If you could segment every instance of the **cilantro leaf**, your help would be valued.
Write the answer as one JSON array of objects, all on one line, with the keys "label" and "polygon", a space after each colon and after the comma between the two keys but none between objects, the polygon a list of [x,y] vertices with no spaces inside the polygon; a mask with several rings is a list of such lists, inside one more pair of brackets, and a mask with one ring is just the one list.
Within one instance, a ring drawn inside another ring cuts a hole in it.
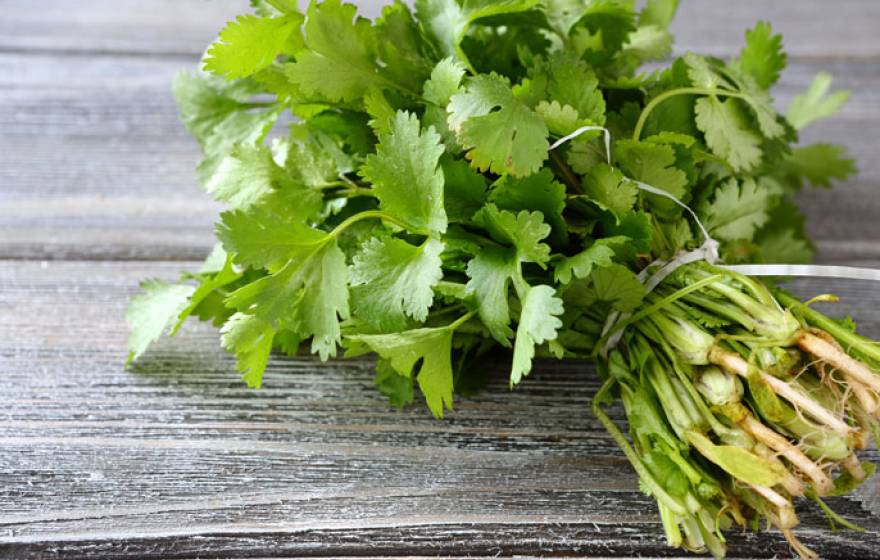
[{"label": "cilantro leaf", "polygon": [[[630,140],[621,140],[615,143],[614,154],[624,172],[627,176],[666,191],[677,198],[686,202],[687,198],[687,177],[684,172],[676,166],[676,155],[674,150],[670,145]],[[676,204],[672,201],[656,195],[646,194],[652,205],[667,212],[671,209],[679,210]]]},{"label": "cilantro leaf", "polygon": [[631,181],[625,180],[622,173],[617,169],[602,163],[594,166],[584,178],[583,186],[587,197],[601,207],[607,209],[619,217],[629,211],[634,207],[639,189]]},{"label": "cilantro leaf", "polygon": [[610,240],[617,240],[624,241],[623,237],[606,238],[595,243],[583,251],[570,257],[563,257],[557,264],[554,270],[555,281],[565,284],[570,283],[573,276],[580,279],[588,278],[594,269],[611,265],[615,252],[609,245],[615,242]]},{"label": "cilantro leaf", "polygon": [[750,239],[758,229],[768,221],[767,209],[771,206],[771,202],[779,193],[778,186],[767,180],[757,181],[749,176],[740,182],[733,178],[728,179],[717,188],[712,202],[703,206],[700,212],[704,224],[712,235],[723,240]]},{"label": "cilantro leaf", "polygon": [[818,187],[830,187],[833,179],[846,179],[856,172],[855,161],[847,157],[845,147],[824,143],[817,143],[795,148],[784,160],[781,167],[786,175],[794,180],[799,187],[805,182]]},{"label": "cilantro leaf", "polygon": [[383,359],[378,359],[376,365],[376,374],[374,382],[380,392],[389,398],[389,402],[394,406],[401,409],[414,401],[414,386],[411,377],[401,375],[397,373],[387,360]]},{"label": "cilantro leaf", "polygon": [[778,81],[779,75],[786,65],[787,57],[782,48],[782,35],[773,35],[772,26],[767,22],[759,21],[754,28],[745,32],[746,44],[739,54],[739,65],[745,73],[751,76],[760,88],[767,89]]},{"label": "cilantro leaf", "polygon": [[328,236],[320,240],[315,236],[315,243],[309,243],[310,239],[300,245],[287,244],[284,250],[290,250],[292,258],[275,272],[238,289],[227,297],[228,305],[265,320],[277,330],[286,328],[306,338],[312,337],[312,352],[318,353],[324,361],[334,353],[341,336],[338,318],[347,318],[349,314],[348,297],[348,274],[344,254],[339,248],[335,240]]},{"label": "cilantro leaf", "polygon": [[635,30],[635,15],[630,4],[607,1],[595,1],[588,4],[583,10],[581,16],[570,33],[572,45],[586,60],[594,65],[604,65],[610,63],[622,48],[631,32]]},{"label": "cilantro leaf", "polygon": [[760,146],[761,136],[752,130],[745,116],[733,98],[721,101],[714,97],[702,97],[696,101],[695,109],[697,126],[704,133],[707,145],[714,153],[725,160],[736,171],[747,171],[753,168],[760,162],[762,155]]},{"label": "cilantro leaf", "polygon": [[489,203],[474,216],[474,221],[488,231],[493,238],[500,243],[515,247],[517,251],[517,257],[522,261],[533,262],[543,266],[549,259],[550,248],[541,241],[550,234],[551,228],[543,220],[543,215],[539,212],[521,211],[517,214],[504,210],[499,210],[495,204]]},{"label": "cilantro leaf", "polygon": [[444,157],[441,161],[445,181],[444,188],[444,206],[450,221],[468,222],[485,203],[487,198],[487,182],[484,176],[476,172],[465,161]]},{"label": "cilantro leaf", "polygon": [[266,322],[252,315],[241,313],[234,313],[224,325],[221,330],[221,342],[223,347],[236,355],[238,369],[242,374],[244,380],[250,388],[260,388],[262,384],[263,374],[267,365],[272,347],[275,330]]},{"label": "cilantro leaf", "polygon": [[289,79],[307,94],[317,94],[331,101],[343,101],[348,102],[357,100],[371,87],[384,87],[395,85],[381,74],[377,60],[378,36],[368,20],[355,17],[357,8],[352,4],[343,4],[338,0],[327,0],[321,3],[312,2],[308,9],[304,28],[305,34],[305,48],[296,53],[296,61],[286,66],[286,72]]},{"label": "cilantro leaf", "polygon": [[356,315],[364,318],[383,331],[401,330],[407,327],[407,316],[424,323],[433,301],[433,288],[443,277],[440,255],[444,248],[443,243],[430,238],[421,246],[417,247],[396,238],[388,237],[379,239],[374,237],[365,243],[361,251],[354,257],[350,275],[352,290],[352,306]]},{"label": "cilantro leaf", "polygon": [[481,320],[496,341],[506,347],[510,346],[509,339],[513,337],[513,332],[510,328],[510,315],[508,297],[510,281],[518,272],[518,262],[515,251],[507,248],[497,248],[489,247],[479,252],[467,265],[467,274],[469,278],[466,290],[476,298],[478,306],[478,313]]},{"label": "cilantro leaf", "polygon": [[425,100],[438,106],[445,107],[449,102],[452,96],[459,91],[460,85],[466,72],[466,69],[463,64],[451,57],[447,57],[440,61],[434,68],[431,73],[430,79],[425,82],[423,92],[423,96]]},{"label": "cilantro leaf", "polygon": [[531,79],[536,82],[546,82],[546,100],[541,103],[545,106],[544,113],[548,112],[547,107],[555,102],[560,108],[557,112],[564,112],[566,106],[576,112],[578,125],[585,124],[603,125],[605,121],[605,101],[599,87],[599,83],[595,73],[587,64],[569,52],[560,52],[552,56],[547,60],[539,59],[535,65],[530,68],[529,73]]},{"label": "cilantro leaf", "polygon": [[456,132],[458,140],[467,151],[466,156],[477,169],[503,175],[525,176],[537,171],[548,155],[549,143],[547,139],[549,131],[542,118],[516,98],[506,78],[493,73],[470,79],[466,91],[453,95],[448,106],[450,128]]},{"label": "cilantro leaf", "polygon": [[150,345],[172,329],[176,322],[179,315],[186,307],[195,288],[191,285],[181,284],[168,284],[155,279],[143,281],[140,285],[142,293],[132,298],[131,302],[126,315],[126,320],[131,329],[128,341],[129,352],[126,363],[128,365],[142,355]]},{"label": "cilantro leaf", "polygon": [[231,80],[247,77],[271,65],[279,54],[292,54],[304,45],[300,29],[304,18],[300,13],[291,12],[279,17],[260,17],[252,15],[243,15],[228,24],[220,33],[218,40],[214,42],[208,50],[204,62],[204,69]]},{"label": "cilantro leaf", "polygon": [[837,112],[842,105],[849,99],[850,92],[846,90],[839,90],[828,94],[832,80],[830,75],[826,73],[818,73],[811,84],[805,92],[794,97],[786,112],[786,118],[793,127],[799,130],[818,120],[826,118]]},{"label": "cilantro leaf", "polygon": [[378,39],[378,54],[382,64],[381,69],[382,74],[408,94],[413,94],[420,89],[432,70],[434,53],[408,6],[400,0],[384,7],[380,16],[375,23],[375,32]]},{"label": "cilantro leaf", "polygon": [[199,173],[203,184],[208,182],[224,157],[230,154],[237,145],[257,145],[278,118],[278,109],[273,107],[255,107],[248,100],[260,91],[255,83],[245,80],[230,82],[205,73],[183,72],[176,76],[173,84],[174,96],[178,106],[181,120],[200,145],[205,158],[199,165]]},{"label": "cilantro leaf", "polygon": [[326,234],[296,221],[291,221],[287,215],[278,211],[271,203],[252,207],[246,211],[238,210],[221,213],[221,221],[216,228],[216,233],[227,252],[234,254],[235,261],[241,265],[276,270],[290,260],[310,251],[327,240]]},{"label": "cilantro leaf", "polygon": [[[396,333],[366,335],[368,334],[352,335],[347,337],[348,342],[366,346],[388,362],[391,368],[400,375],[410,378],[415,377],[431,411],[435,417],[442,418],[445,407],[451,410],[453,401],[453,377],[451,355],[454,329],[447,327],[415,329]],[[357,355],[364,352],[360,348],[350,346],[349,355]]]},{"label": "cilantro leaf", "polygon": [[526,11],[538,5],[541,0],[465,0],[461,2],[457,0],[415,0],[417,16],[440,51],[447,56],[462,56],[460,45],[470,26],[475,22],[483,18]]},{"label": "cilantro leaf", "polygon": [[628,312],[637,308],[646,294],[645,288],[632,271],[620,264],[612,264],[594,271],[591,277],[593,282],[593,289],[598,300],[611,303],[613,308],[622,312]]},{"label": "cilantro leaf", "polygon": [[[241,278],[242,272],[236,269],[233,265],[231,256],[227,255],[219,243],[208,259],[200,272],[200,282],[189,298],[187,306],[178,314],[176,323],[169,332],[169,336],[174,336],[191,314],[196,313],[200,318],[204,318],[201,313],[204,312],[203,304],[219,290]],[[218,270],[210,270],[211,265],[210,261],[222,255],[223,264]],[[225,319],[226,311],[225,306],[219,317],[214,316],[216,321]]]},{"label": "cilantro leaf", "polygon": [[240,145],[234,148],[231,154],[221,161],[216,171],[206,183],[205,187],[218,201],[227,202],[232,208],[245,209],[271,198],[278,204],[284,204],[284,199],[296,201],[297,209],[305,216],[311,216],[319,212],[324,206],[321,190],[310,190],[303,185],[297,184],[294,178],[283,168],[275,162],[271,152],[264,147]]},{"label": "cilantro leaf", "polygon": [[567,235],[567,225],[562,216],[565,205],[565,186],[555,180],[553,173],[545,168],[539,172],[524,178],[506,177],[497,182],[489,197],[489,201],[495,204],[498,208],[515,212],[524,210],[541,212],[544,220],[552,229],[551,240],[555,243],[564,243]]},{"label": "cilantro leaf", "polygon": [[562,327],[562,322],[558,317],[564,312],[562,300],[555,296],[555,291],[550,286],[539,285],[529,287],[524,297],[514,346],[513,361],[510,380],[511,386],[518,384],[531,369],[535,345],[556,339],[557,331]]},{"label": "cilantro leaf", "polygon": [[440,137],[432,128],[420,133],[419,120],[415,115],[401,111],[397,115],[388,134],[382,134],[375,154],[369,155],[361,170],[361,175],[373,184],[373,190],[380,201],[381,208],[416,231],[438,234],[446,231],[447,219],[443,205],[443,173],[439,166],[439,160],[444,151]]}]

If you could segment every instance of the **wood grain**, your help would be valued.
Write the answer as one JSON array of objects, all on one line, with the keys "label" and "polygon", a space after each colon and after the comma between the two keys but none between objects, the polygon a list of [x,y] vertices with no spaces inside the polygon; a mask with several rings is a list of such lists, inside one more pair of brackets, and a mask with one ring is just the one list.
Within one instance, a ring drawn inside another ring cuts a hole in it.
[{"label": "wood grain", "polygon": [[[204,325],[189,325],[177,339],[163,341],[131,372],[121,370],[126,332],[122,319],[125,303],[140,278],[152,275],[173,278],[180,263],[128,262],[6,262],[0,262],[0,504],[0,556],[31,558],[93,556],[121,558],[182,557],[201,555],[344,555],[361,553],[368,542],[370,554],[455,554],[462,541],[470,554],[554,553],[624,555],[665,553],[653,502],[636,490],[636,479],[613,442],[587,409],[597,381],[593,371],[582,362],[543,362],[517,391],[508,391],[502,363],[498,365],[485,392],[456,402],[455,411],[439,423],[420,405],[402,412],[390,409],[371,386],[370,361],[331,361],[321,366],[311,357],[272,359],[263,391],[250,391],[237,379],[231,359],[218,348],[216,331]],[[855,540],[849,533],[828,534],[820,515],[803,503],[801,534],[831,559],[864,555],[880,542],[880,522],[855,498],[832,500],[833,507],[871,530]],[[730,544],[739,554],[763,557],[787,553],[782,539],[734,534]],[[833,285],[845,298],[839,312],[857,312],[855,302],[876,301],[876,294],[858,282]],[[827,282],[801,282],[795,287],[805,295],[829,290]],[[863,322],[865,333],[880,336],[880,320]]]},{"label": "wood grain", "polygon": [[[212,244],[211,226],[219,207],[197,188],[193,171],[199,150],[177,121],[169,86],[175,71],[195,67],[199,54],[225,22],[245,9],[246,0],[52,0],[9,0],[0,21],[0,260],[0,282],[0,558],[160,558],[399,557],[668,556],[654,503],[637,491],[636,479],[620,452],[588,411],[597,376],[581,362],[543,362],[517,391],[508,391],[504,363],[497,363],[484,393],[456,400],[455,410],[439,423],[421,405],[401,412],[390,408],[372,387],[371,362],[273,357],[261,392],[246,390],[210,325],[187,325],[177,339],[161,341],[130,372],[121,369],[127,333],[122,317],[127,300],[143,277],[175,278],[180,269],[193,269]],[[842,142],[859,159],[861,174],[841,189],[805,192],[800,198],[823,261],[880,266],[880,164],[875,156],[880,126],[880,3],[871,0],[776,2],[744,0],[737,2],[684,2],[674,28],[678,52],[691,50],[729,57],[741,47],[743,30],[761,17],[783,32],[791,63],[775,95],[781,108],[822,69],[854,94],[841,115],[807,130],[804,140]],[[874,558],[880,541],[880,483],[872,480],[853,497],[830,501],[836,510],[868,529],[867,534],[831,533],[811,504],[802,504],[800,535],[825,558]],[[834,313],[854,315],[867,335],[880,338],[880,297],[872,284],[802,280],[792,284],[805,297],[831,290],[845,297]],[[778,535],[730,534],[730,546],[737,557],[786,557],[790,551]],[[370,15],[379,12],[381,2],[359,2]],[[875,449],[864,458],[880,459]]]},{"label": "wood grain", "polygon": [[[247,0],[153,0],[146,2],[135,0],[77,0],[75,9],[65,0],[43,0],[39,2],[24,0],[7,0],[0,24],[0,51],[31,51],[121,53],[173,56],[199,54],[225,22],[247,9]],[[743,31],[760,19],[768,20],[785,35],[785,47],[795,57],[829,58],[836,57],[867,57],[880,55],[880,46],[876,40],[876,25],[880,17],[880,4],[872,0],[848,0],[836,3],[832,12],[825,0],[800,0],[796,3],[759,0],[740,0],[736,2],[685,1],[681,3],[678,17],[673,26],[680,50],[690,49],[726,56],[739,49],[743,41]],[[355,0],[362,14],[372,17],[378,14],[386,2],[378,0]]]}]

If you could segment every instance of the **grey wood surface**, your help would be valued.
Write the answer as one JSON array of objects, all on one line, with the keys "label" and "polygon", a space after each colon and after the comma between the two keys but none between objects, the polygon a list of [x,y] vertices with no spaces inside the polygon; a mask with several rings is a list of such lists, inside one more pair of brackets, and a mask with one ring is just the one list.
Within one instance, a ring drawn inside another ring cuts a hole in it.
[{"label": "grey wood surface", "polygon": [[[236,0],[42,0],[7,0],[0,5],[0,362],[0,558],[147,558],[442,555],[477,557],[548,555],[668,555],[653,502],[637,491],[636,479],[620,452],[587,410],[596,380],[587,364],[546,362],[515,392],[508,391],[500,363],[486,392],[456,402],[456,410],[439,423],[420,407],[401,412],[389,408],[371,386],[370,362],[274,358],[263,391],[247,391],[208,325],[188,325],[176,340],[160,342],[133,371],[124,371],[126,301],[143,277],[171,278],[208,252],[216,205],[197,189],[193,172],[198,150],[177,121],[169,87],[174,72],[191,66],[218,29],[247,3]],[[729,2],[685,0],[676,28],[679,48],[726,56],[738,50],[743,29],[761,17],[783,30],[792,60],[776,96],[781,107],[820,70],[832,71],[839,85],[853,90],[852,101],[836,119],[816,125],[806,137],[844,143],[859,159],[861,175],[839,189],[804,193],[802,200],[823,261],[880,265],[880,166],[875,155],[880,133],[880,1]],[[830,533],[820,515],[805,506],[800,534],[827,558],[876,557],[880,539],[880,495],[874,482],[852,497],[832,501],[835,508],[870,530],[866,534]],[[833,290],[845,297],[836,312],[853,314],[867,334],[880,339],[880,296],[875,286],[857,282],[802,280],[792,284],[804,296]],[[788,556],[788,548],[780,537],[731,534],[731,549],[736,556]],[[380,2],[361,2],[374,14]]]}]

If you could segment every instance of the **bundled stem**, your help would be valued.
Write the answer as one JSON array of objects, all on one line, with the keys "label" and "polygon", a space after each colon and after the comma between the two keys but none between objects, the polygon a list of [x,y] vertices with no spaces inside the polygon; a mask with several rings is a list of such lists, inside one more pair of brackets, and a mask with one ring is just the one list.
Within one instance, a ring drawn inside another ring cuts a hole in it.
[{"label": "bundled stem", "polygon": [[[869,473],[855,454],[870,433],[877,431],[877,411],[880,400],[880,378],[868,364],[850,355],[848,343],[860,341],[853,333],[817,329],[817,324],[833,326],[833,322],[787,299],[784,307],[765,286],[753,279],[702,264],[686,265],[660,286],[644,307],[627,319],[621,344],[609,357],[609,384],[602,389],[605,395],[616,382],[621,385],[634,446],[624,441],[625,452],[640,474],[649,474],[645,486],[658,499],[670,544],[694,545],[694,539],[681,539],[679,529],[692,536],[702,513],[711,509],[739,512],[728,519],[743,524],[764,516],[783,533],[795,552],[808,559],[816,554],[797,540],[791,529],[798,524],[792,497],[811,496],[834,521],[838,518],[819,497],[838,491],[834,476],[841,472],[847,488],[866,479]],[[686,473],[692,471],[702,474],[691,476],[688,496],[697,495],[702,475],[711,478],[720,490],[683,516],[673,513],[669,503],[688,504],[673,472]],[[656,473],[660,449],[674,459],[663,477]],[[718,556],[724,551],[703,540],[700,548]],[[602,413],[603,425],[611,421]],[[835,378],[826,368],[839,373]]]}]

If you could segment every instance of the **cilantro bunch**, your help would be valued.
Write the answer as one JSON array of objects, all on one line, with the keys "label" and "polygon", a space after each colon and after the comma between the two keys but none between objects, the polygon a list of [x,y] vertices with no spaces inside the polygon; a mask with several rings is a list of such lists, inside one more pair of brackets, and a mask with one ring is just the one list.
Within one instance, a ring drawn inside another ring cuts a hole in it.
[{"label": "cilantro bunch", "polygon": [[[649,0],[639,11],[632,0],[415,0],[415,10],[396,0],[374,22],[357,16],[355,7],[337,0],[313,1],[303,14],[292,0],[253,0],[254,12],[230,22],[206,51],[200,71],[180,73],[173,86],[183,122],[203,148],[198,178],[211,196],[227,205],[216,226],[217,245],[201,269],[172,284],[149,279],[130,306],[130,363],[163,334],[174,334],[189,315],[215,323],[248,385],[258,388],[271,353],[313,352],[322,358],[376,354],[376,385],[398,407],[414,401],[419,391],[437,418],[453,405],[453,394],[479,386],[482,358],[509,354],[511,387],[528,375],[535,356],[596,357],[608,314],[635,312],[620,346],[601,367],[623,399],[660,399],[672,385],[647,390],[644,368],[652,359],[695,376],[687,342],[705,345],[716,336],[739,336],[779,310],[748,281],[729,277],[718,285],[688,283],[701,265],[690,265],[649,295],[636,275],[656,259],[667,259],[704,241],[696,224],[676,199],[693,209],[717,241],[724,262],[803,262],[813,254],[792,196],[807,184],[824,187],[855,172],[842,147],[826,144],[798,145],[800,129],[837,111],[849,94],[830,90],[830,77],[822,74],[779,115],[769,93],[787,62],[780,37],[764,22],[747,31],[740,55],[728,61],[689,53],[669,61],[673,39],[668,30],[678,0]],[[639,453],[655,453],[634,431],[631,458],[644,482],[658,476]],[[684,459],[709,468],[686,451],[698,446],[688,426],[662,433],[679,441]],[[735,500],[768,517],[765,494]],[[753,361],[753,348],[723,346],[725,353]],[[709,522],[700,512],[696,526],[689,517],[669,519],[694,529]],[[719,489],[740,479],[722,467]],[[784,349],[794,344],[763,332],[766,341]],[[673,409],[660,407],[657,412],[672,427]],[[668,193],[672,199],[640,189],[639,182]],[[680,298],[670,319],[665,297]],[[705,536],[688,542],[695,548],[708,547]],[[697,421],[701,438],[718,438]],[[719,512],[721,507],[712,502],[699,511]],[[710,398],[691,393],[694,404]]]}]

